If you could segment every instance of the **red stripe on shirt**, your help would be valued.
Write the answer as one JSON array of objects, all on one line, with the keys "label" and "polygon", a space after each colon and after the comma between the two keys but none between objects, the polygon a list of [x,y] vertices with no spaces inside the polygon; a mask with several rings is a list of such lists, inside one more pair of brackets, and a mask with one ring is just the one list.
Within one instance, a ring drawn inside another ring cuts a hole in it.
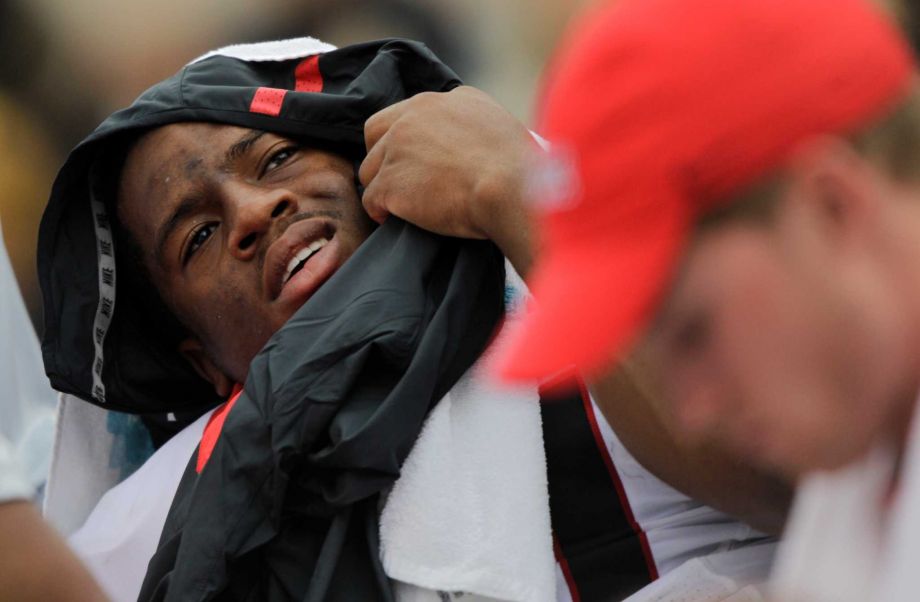
[{"label": "red stripe on shirt", "polygon": [[210,458],[214,448],[221,434],[224,423],[229,412],[235,404],[243,389],[242,385],[236,384],[228,401],[213,412],[204,429],[198,449],[198,455],[196,465],[196,472],[200,474]]},{"label": "red stripe on shirt", "polygon": [[597,446],[619,497],[624,514],[631,527],[638,537],[650,578],[655,581],[658,577],[657,567],[646,534],[635,518],[623,485],[609,452],[608,448],[601,433],[589,394],[583,380],[579,377],[577,380],[585,410]]},{"label": "red stripe on shirt", "polygon": [[553,534],[553,549],[555,557],[563,573],[566,583],[568,589],[573,602],[581,602],[581,597],[577,585],[573,576],[568,562],[562,550],[557,537]]}]

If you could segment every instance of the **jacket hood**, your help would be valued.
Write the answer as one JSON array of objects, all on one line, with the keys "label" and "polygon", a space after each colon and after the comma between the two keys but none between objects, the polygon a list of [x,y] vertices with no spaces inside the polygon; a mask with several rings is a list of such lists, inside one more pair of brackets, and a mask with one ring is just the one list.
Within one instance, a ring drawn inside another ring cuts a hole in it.
[{"label": "jacket hood", "polygon": [[149,129],[177,122],[198,121],[222,123],[274,132],[336,151],[359,160],[365,155],[363,127],[367,118],[382,108],[423,91],[447,91],[460,84],[459,78],[422,44],[404,40],[383,40],[336,49],[310,37],[278,42],[232,46],[206,54],[143,93],[132,105],[111,115],[72,152],[58,174],[39,229],[38,265],[45,319],[42,349],[45,369],[53,387],[109,409],[148,415],[185,416],[195,416],[219,402],[210,386],[152,328],[143,308],[135,303],[120,303],[115,257],[117,253],[105,201],[105,190],[112,189],[120,174],[98,159],[121,149],[125,141]]}]

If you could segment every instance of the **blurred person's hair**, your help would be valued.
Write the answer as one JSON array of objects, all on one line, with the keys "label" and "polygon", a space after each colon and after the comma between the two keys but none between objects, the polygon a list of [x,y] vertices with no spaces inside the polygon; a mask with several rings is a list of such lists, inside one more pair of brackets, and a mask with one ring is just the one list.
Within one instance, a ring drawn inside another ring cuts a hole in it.
[{"label": "blurred person's hair", "polygon": [[920,16],[920,11],[916,5],[916,0],[876,0],[879,4],[895,17],[912,43],[916,51],[920,45],[920,22],[917,21]]}]

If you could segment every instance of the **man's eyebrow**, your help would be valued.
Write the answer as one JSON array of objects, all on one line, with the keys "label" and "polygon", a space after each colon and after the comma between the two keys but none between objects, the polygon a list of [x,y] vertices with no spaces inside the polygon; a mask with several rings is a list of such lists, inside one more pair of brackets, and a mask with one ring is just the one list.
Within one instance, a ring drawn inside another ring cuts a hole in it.
[{"label": "man's eyebrow", "polygon": [[203,204],[203,198],[199,195],[194,195],[183,199],[157,231],[155,249],[155,257],[162,267],[167,267],[163,259],[166,244],[178,225],[189,215],[194,213]]},{"label": "man's eyebrow", "polygon": [[225,154],[221,167],[222,170],[226,170],[234,162],[246,153],[266,132],[257,130],[251,130],[245,134],[236,142],[229,147]]}]

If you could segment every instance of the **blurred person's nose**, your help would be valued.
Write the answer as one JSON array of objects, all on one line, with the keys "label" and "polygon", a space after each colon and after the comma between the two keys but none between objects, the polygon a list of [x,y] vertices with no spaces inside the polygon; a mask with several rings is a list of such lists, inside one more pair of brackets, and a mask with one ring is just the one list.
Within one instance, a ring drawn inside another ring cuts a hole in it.
[{"label": "blurred person's nose", "polygon": [[226,207],[230,221],[229,250],[237,259],[248,261],[257,255],[260,244],[265,242],[273,227],[283,218],[297,212],[297,199],[287,188],[270,188],[237,181],[228,181],[221,185],[222,200]]}]

